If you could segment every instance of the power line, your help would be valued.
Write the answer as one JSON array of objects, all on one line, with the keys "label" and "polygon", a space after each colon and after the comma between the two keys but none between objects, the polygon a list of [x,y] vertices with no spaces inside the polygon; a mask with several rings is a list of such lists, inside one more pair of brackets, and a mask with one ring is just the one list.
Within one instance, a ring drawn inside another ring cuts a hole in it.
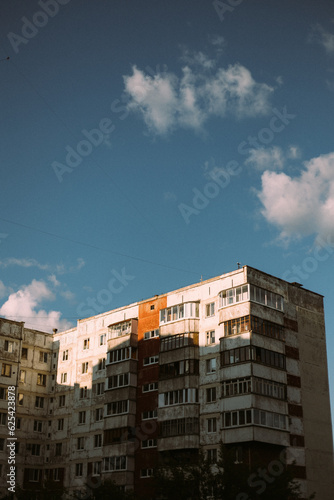
[{"label": "power line", "polygon": [[183,272],[191,274],[196,274],[198,277],[198,272],[187,270],[161,263],[152,261],[139,257],[119,252],[104,248],[88,243],[76,240],[71,238],[47,231],[14,221],[13,221],[0,217],[1,221],[28,229],[50,236],[66,241],[73,243],[104,252],[117,255],[131,259],[165,268]]}]

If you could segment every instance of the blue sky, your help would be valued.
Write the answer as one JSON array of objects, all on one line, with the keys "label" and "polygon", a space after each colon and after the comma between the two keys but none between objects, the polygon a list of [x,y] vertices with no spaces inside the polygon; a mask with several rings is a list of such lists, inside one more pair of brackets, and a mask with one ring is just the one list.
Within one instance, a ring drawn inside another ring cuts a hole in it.
[{"label": "blue sky", "polygon": [[325,296],[329,372],[334,402],[334,315],[333,311],[334,199],[334,148],[333,144],[334,80],[334,4],[330,1],[202,1],[122,0],[87,2],[76,0],[22,1],[2,0],[0,64],[1,91],[0,314],[41,330],[70,327],[78,319],[231,271],[241,262],[288,280],[301,282],[304,286]]}]

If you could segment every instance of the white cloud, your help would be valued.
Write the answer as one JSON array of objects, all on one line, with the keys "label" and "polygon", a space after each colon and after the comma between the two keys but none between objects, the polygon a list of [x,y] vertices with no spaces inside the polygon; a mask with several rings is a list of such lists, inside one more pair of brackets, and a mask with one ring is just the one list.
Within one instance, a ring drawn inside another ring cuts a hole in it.
[{"label": "white cloud", "polygon": [[285,240],[313,234],[325,238],[334,236],[334,152],[312,159],[304,164],[304,168],[299,176],[293,178],[283,172],[279,173],[267,171],[262,174],[262,188],[259,197],[264,207],[262,213],[267,221],[277,226],[280,230],[280,239]]},{"label": "white cloud", "polygon": [[53,273],[64,274],[69,272],[72,273],[80,270],[85,266],[85,262],[83,258],[78,258],[76,265],[67,268],[63,263],[54,265],[50,264],[43,264],[32,258],[18,258],[10,257],[0,261],[0,268],[7,268],[12,266],[16,266],[20,267],[27,268],[35,267],[41,270],[48,271]]},{"label": "white cloud", "polygon": [[16,292],[11,293],[6,301],[0,309],[0,315],[7,318],[25,322],[25,327],[51,332],[53,328],[57,328],[63,330],[73,326],[67,320],[61,319],[61,313],[58,311],[47,311],[39,308],[42,301],[54,300],[55,296],[43,281],[38,281],[34,279],[29,285],[24,285]]},{"label": "white cloud", "polygon": [[75,294],[73,293],[69,290],[63,290],[65,291],[61,291],[60,294],[62,297],[68,301],[72,301],[71,302],[75,299]]},{"label": "white cloud", "polygon": [[54,274],[53,274],[49,276],[48,275],[48,280],[56,287],[60,285],[60,282],[59,282]]},{"label": "white cloud", "polygon": [[7,289],[3,282],[0,279],[0,299],[7,295]]},{"label": "white cloud", "polygon": [[272,146],[274,147],[267,148],[251,149],[249,152],[249,157],[245,160],[245,165],[250,165],[254,167],[258,170],[273,170],[282,169],[285,162],[285,158],[282,149],[276,146]]},{"label": "white cloud", "polygon": [[50,268],[48,264],[42,264],[37,261],[38,260],[24,258],[20,259],[11,257],[12,258],[7,258],[1,261],[0,262],[0,267],[6,268],[12,266],[17,266],[27,268],[32,267],[36,267],[42,270],[46,270]]},{"label": "white cloud", "polygon": [[309,41],[312,42],[318,43],[318,44],[322,45],[328,54],[334,54],[334,34],[331,33],[327,31],[319,24],[318,24],[313,27],[313,28],[312,32],[309,37]]},{"label": "white cloud", "polygon": [[290,145],[287,152],[287,158],[292,159],[292,160],[299,159],[301,156],[301,151],[299,147],[294,145]]},{"label": "white cloud", "polygon": [[151,77],[134,66],[132,76],[124,76],[125,90],[129,96],[128,106],[131,111],[139,113],[150,131],[157,134],[166,134],[178,127],[192,129],[196,131],[201,130],[205,122],[212,116],[226,117],[227,114],[239,118],[252,117],[267,114],[270,108],[269,101],[273,88],[264,83],[257,83],[253,78],[249,70],[240,64],[231,65],[226,69],[222,68],[218,69],[215,74],[209,74],[204,70],[195,72],[188,66],[183,67],[181,79],[172,73],[158,73]]},{"label": "white cloud", "polygon": [[192,51],[186,47],[182,47],[182,53],[181,60],[188,65],[193,66],[199,66],[207,70],[214,68],[216,64],[216,60],[210,59],[207,55],[200,51],[198,52]]}]

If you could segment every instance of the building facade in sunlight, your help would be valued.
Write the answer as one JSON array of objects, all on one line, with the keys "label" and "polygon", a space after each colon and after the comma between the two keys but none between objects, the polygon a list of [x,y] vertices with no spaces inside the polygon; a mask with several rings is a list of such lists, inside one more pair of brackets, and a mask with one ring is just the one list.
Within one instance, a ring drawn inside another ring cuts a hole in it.
[{"label": "building facade in sunlight", "polygon": [[200,449],[213,462],[217,461],[220,441],[233,449],[236,462],[250,463],[259,455],[268,468],[286,450],[287,464],[293,464],[293,475],[300,481],[305,497],[315,491],[320,500],[333,499],[333,444],[329,398],[323,296],[304,289],[297,283],[289,283],[249,267],[244,267],[224,275],[79,321],[76,328],[63,332],[49,334],[24,328],[24,323],[1,319],[0,437],[1,491],[7,491],[6,477],[8,464],[7,388],[13,386],[16,391],[16,481],[25,489],[40,489],[45,479],[55,487],[62,484],[71,492],[80,491],[83,498],[105,479],[112,479],[124,489],[134,489],[146,498],[154,497],[152,477],[156,466],[165,456],[192,458]]}]

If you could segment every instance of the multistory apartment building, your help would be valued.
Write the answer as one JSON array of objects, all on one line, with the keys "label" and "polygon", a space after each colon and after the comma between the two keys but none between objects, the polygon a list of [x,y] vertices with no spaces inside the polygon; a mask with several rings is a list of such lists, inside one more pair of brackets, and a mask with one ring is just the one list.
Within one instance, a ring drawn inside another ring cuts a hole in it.
[{"label": "multistory apartment building", "polygon": [[259,455],[269,466],[285,449],[287,462],[293,465],[294,476],[300,481],[305,497],[315,491],[319,500],[333,499],[333,445],[329,398],[323,296],[305,289],[299,283],[290,283],[247,266],[232,272],[89,318],[78,320],[76,327],[68,331],[49,334],[24,328],[23,323],[0,319],[1,351],[0,405],[1,409],[0,446],[1,488],[5,489],[6,451],[6,386],[15,386],[17,394],[17,480],[25,488],[40,488],[44,478],[63,484],[69,492],[93,490],[104,479],[112,479],[124,489],[133,489],[147,499],[154,498],[152,475],[158,462],[167,456],[192,458],[201,450],[213,463],[217,458],[221,441],[234,449],[236,461],[251,464]]}]

